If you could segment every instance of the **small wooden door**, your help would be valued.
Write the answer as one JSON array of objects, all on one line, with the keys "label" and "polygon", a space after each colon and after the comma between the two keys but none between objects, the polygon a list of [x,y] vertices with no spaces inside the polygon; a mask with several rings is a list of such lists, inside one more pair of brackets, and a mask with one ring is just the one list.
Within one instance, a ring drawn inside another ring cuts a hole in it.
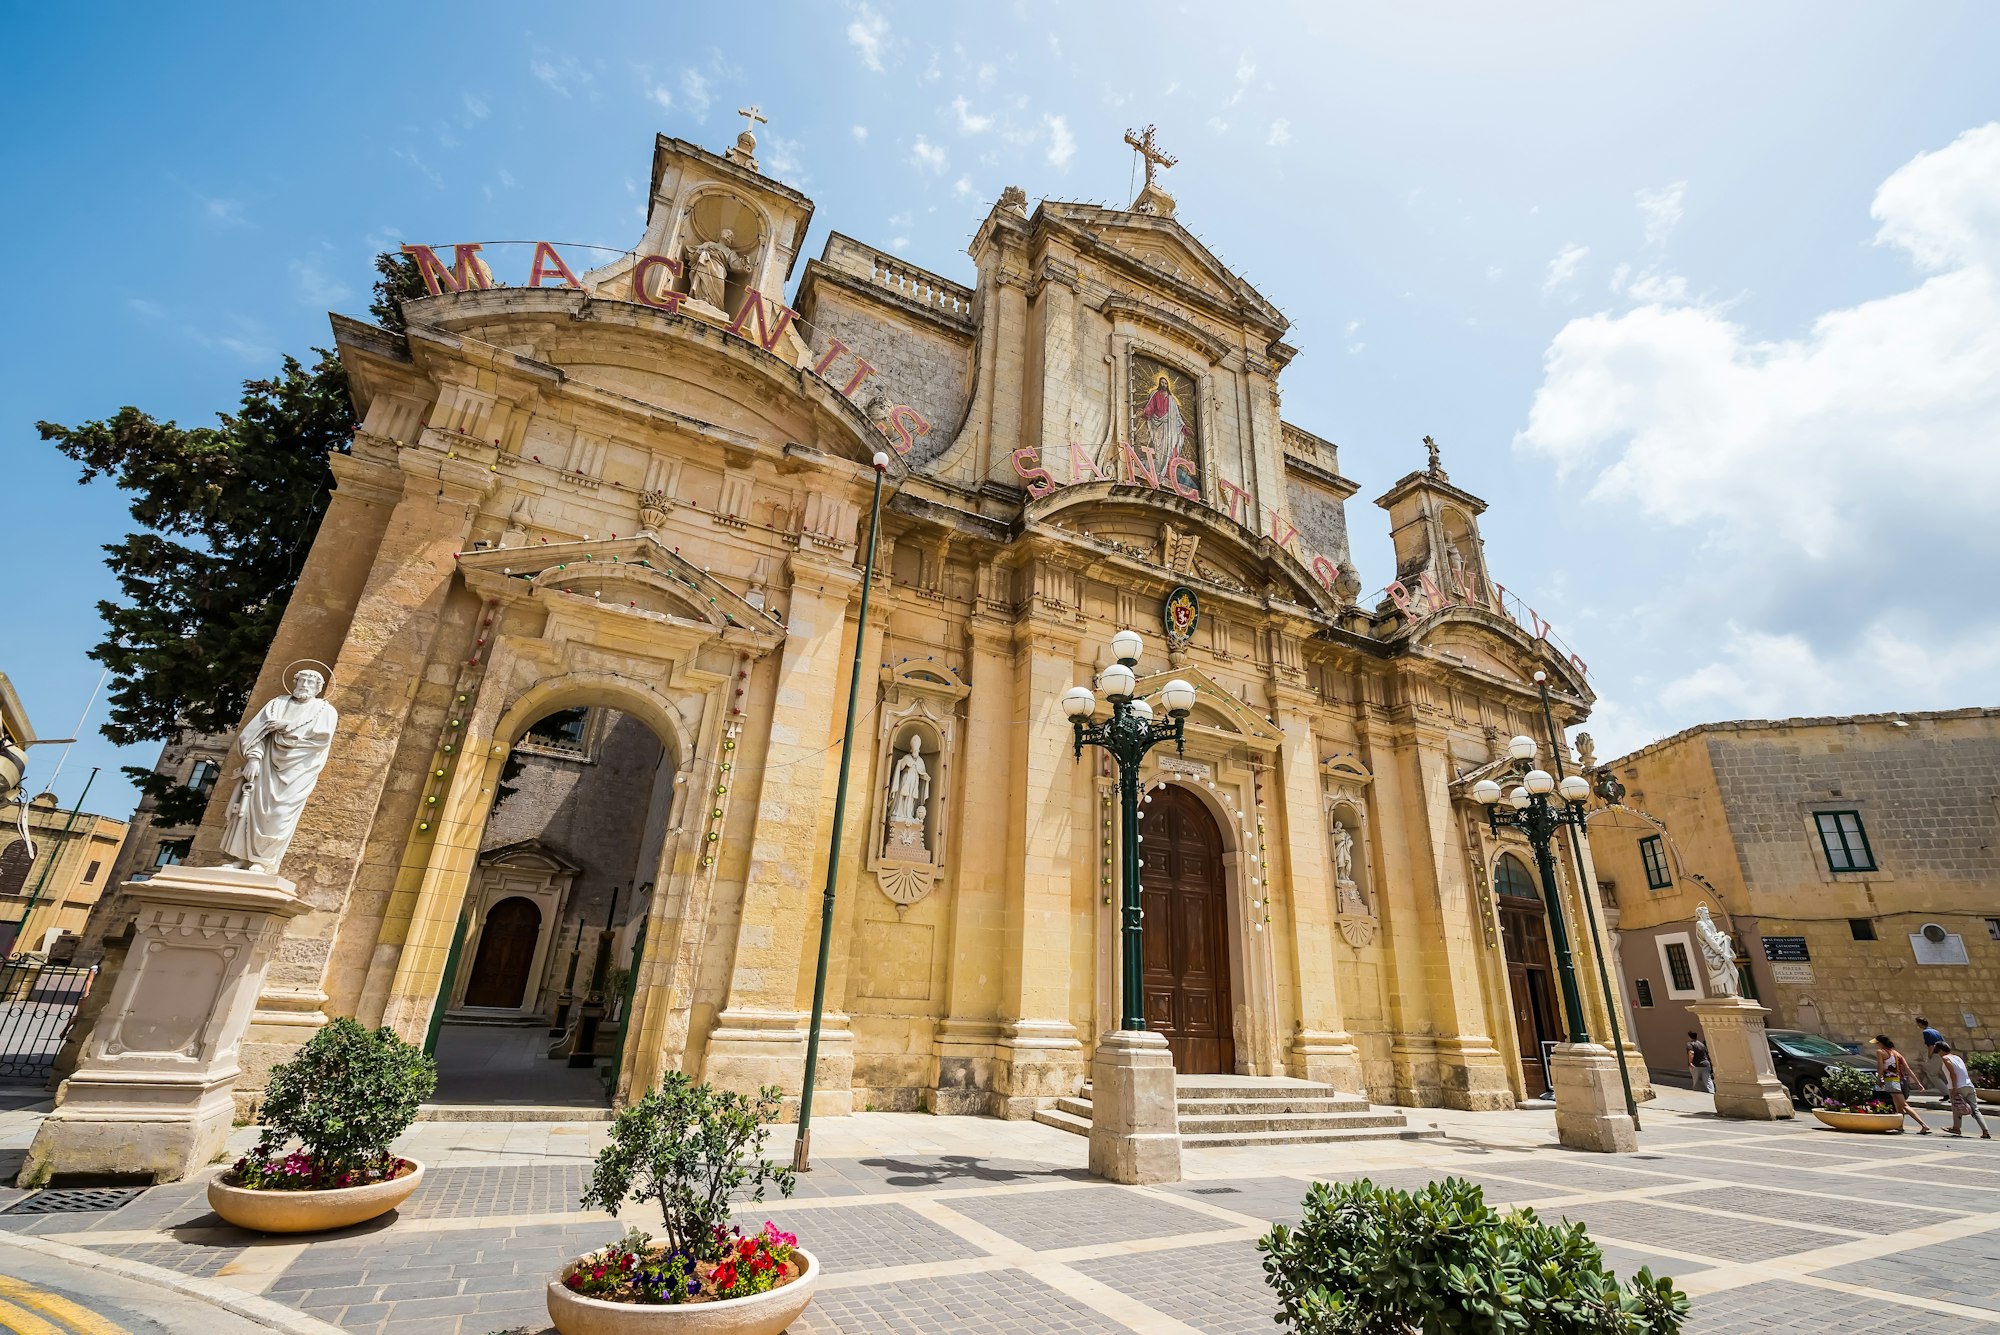
[{"label": "small wooden door", "polygon": [[1172,785],[1154,792],[1143,821],[1140,866],[1144,966],[1142,978],[1147,1026],[1167,1038],[1177,1072],[1184,1074],[1233,1074],[1235,1070],[1226,902],[1220,829],[1197,797]]},{"label": "small wooden door", "polygon": [[529,898],[513,896],[501,900],[489,909],[466,990],[464,1004],[469,1007],[513,1008],[522,1005],[541,926],[541,910]]},{"label": "small wooden door", "polygon": [[1537,1097],[1548,1089],[1542,1063],[1543,1042],[1561,1042],[1566,1035],[1555,1003],[1545,915],[1538,904],[1502,896],[1500,912],[1510,994],[1520,1050],[1525,1096]]}]

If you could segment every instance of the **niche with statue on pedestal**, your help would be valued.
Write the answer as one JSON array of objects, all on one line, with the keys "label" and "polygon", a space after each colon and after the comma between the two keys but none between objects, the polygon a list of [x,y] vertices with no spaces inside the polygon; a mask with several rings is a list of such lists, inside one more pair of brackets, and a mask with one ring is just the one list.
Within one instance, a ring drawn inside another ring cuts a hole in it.
[{"label": "niche with statue on pedestal", "polygon": [[885,669],[876,773],[883,778],[876,785],[867,863],[883,893],[902,910],[926,898],[942,875],[953,814],[947,802],[956,737],[958,705],[970,691],[953,668],[929,658],[902,662]]},{"label": "niche with statue on pedestal", "polygon": [[1366,793],[1373,776],[1352,756],[1342,756],[1327,762],[1323,769],[1325,811],[1329,861],[1332,872],[1337,926],[1348,946],[1359,950],[1374,943],[1379,926],[1370,875],[1369,842]]}]

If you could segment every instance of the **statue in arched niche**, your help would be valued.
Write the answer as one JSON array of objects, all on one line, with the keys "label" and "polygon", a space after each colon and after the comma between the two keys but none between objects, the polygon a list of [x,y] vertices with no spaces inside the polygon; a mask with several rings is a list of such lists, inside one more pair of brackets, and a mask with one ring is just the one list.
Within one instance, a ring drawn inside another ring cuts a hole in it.
[{"label": "statue in arched niche", "polygon": [[927,854],[929,850],[925,832],[931,777],[923,758],[921,733],[913,732],[909,735],[907,754],[901,755],[891,770],[889,785],[890,811],[889,817],[888,852],[892,855]]},{"label": "statue in arched niche", "polygon": [[1356,842],[1352,831],[1347,824],[1336,818],[1332,831],[1332,852],[1335,874],[1336,896],[1338,912],[1342,914],[1365,914],[1367,910],[1365,901],[1354,878],[1354,865]]}]

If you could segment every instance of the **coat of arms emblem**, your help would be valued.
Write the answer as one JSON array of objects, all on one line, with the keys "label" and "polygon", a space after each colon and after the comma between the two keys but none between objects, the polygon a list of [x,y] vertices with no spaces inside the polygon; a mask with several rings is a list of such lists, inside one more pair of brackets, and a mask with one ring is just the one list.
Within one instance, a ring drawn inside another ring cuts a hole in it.
[{"label": "coat of arms emblem", "polygon": [[1199,600],[1192,589],[1178,585],[1167,594],[1163,607],[1163,628],[1171,649],[1185,649],[1190,642],[1200,616]]}]

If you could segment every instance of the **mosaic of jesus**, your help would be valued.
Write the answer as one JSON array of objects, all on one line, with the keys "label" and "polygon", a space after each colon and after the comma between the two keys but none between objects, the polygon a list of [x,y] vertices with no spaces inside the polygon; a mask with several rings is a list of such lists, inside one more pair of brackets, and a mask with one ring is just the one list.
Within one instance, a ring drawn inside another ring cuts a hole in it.
[{"label": "mosaic of jesus", "polygon": [[1175,459],[1185,458],[1199,468],[1196,433],[1192,413],[1194,383],[1189,377],[1148,358],[1135,357],[1133,366],[1134,404],[1133,436],[1136,442],[1150,451],[1155,467],[1162,476],[1168,476]]}]

